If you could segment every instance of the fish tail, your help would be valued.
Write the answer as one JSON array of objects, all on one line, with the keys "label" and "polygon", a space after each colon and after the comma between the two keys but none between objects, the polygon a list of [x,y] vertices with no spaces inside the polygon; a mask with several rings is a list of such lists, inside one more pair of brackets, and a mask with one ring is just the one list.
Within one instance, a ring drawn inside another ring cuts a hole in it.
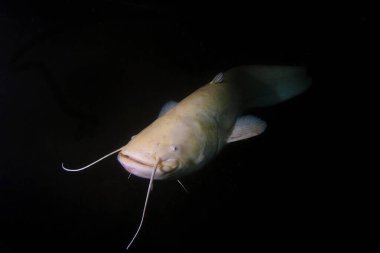
[{"label": "fish tail", "polygon": [[276,66],[254,65],[247,65],[249,66],[244,66],[233,68],[224,73],[224,79],[241,90],[244,101],[245,107],[257,107],[270,106],[287,100],[305,91],[311,84],[311,77],[308,75],[305,67],[295,66]]}]

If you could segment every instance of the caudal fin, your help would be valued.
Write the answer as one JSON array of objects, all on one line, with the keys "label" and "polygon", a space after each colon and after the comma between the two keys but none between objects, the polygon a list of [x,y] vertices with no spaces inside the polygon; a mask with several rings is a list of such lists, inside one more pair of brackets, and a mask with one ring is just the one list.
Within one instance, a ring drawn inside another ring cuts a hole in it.
[{"label": "caudal fin", "polygon": [[249,65],[247,66],[242,66],[231,69],[224,73],[224,77],[225,81],[231,82],[242,90],[244,101],[246,107],[258,107],[274,105],[289,99],[305,91],[311,84],[311,79],[307,74],[306,67],[292,66],[276,66],[254,65]]}]

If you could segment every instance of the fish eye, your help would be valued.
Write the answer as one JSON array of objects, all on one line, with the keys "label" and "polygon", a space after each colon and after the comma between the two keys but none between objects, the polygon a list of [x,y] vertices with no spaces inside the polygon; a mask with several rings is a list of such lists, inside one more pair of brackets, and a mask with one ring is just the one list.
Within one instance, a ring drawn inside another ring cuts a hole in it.
[{"label": "fish eye", "polygon": [[171,145],[170,147],[171,151],[177,151],[178,150],[178,146],[174,145]]}]

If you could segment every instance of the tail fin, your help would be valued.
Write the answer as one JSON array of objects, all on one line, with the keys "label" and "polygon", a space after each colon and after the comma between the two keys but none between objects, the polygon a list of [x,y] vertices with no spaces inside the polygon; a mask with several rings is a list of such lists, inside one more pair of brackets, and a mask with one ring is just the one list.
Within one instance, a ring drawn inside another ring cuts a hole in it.
[{"label": "tail fin", "polygon": [[294,66],[281,66],[247,65],[249,66],[244,66],[233,68],[224,73],[224,80],[232,83],[240,88],[243,94],[244,100],[245,107],[258,107],[274,105],[289,99],[305,91],[311,85],[311,79],[307,74],[306,68]]}]

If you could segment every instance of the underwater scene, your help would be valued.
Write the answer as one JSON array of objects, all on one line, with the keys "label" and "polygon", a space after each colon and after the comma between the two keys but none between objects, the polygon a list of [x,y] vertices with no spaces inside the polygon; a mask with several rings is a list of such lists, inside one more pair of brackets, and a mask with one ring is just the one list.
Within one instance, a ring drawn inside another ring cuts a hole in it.
[{"label": "underwater scene", "polygon": [[[318,198],[320,172],[314,167],[319,155],[313,151],[317,117],[315,89],[319,84],[312,82],[313,18],[305,12],[287,13],[239,4],[213,4],[191,2],[106,0],[102,1],[20,1],[0,2],[0,133],[1,145],[0,188],[0,253],[27,252],[127,252],[149,252],[153,251],[188,252],[229,250],[237,251],[255,251],[312,250],[318,235],[315,230],[320,220]],[[111,153],[116,152],[87,168],[78,170]]]}]

